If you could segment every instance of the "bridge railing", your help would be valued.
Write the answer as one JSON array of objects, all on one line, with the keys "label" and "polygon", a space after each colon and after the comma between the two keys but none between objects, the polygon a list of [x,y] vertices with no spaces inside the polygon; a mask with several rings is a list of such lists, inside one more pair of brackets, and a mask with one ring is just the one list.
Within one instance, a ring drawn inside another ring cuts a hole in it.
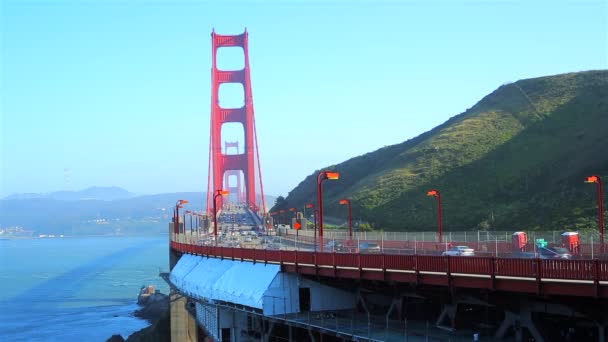
[{"label": "bridge railing", "polygon": [[[353,239],[370,240],[420,241],[438,242],[439,238],[438,233],[434,231],[401,231],[397,232],[385,231],[353,231]],[[511,231],[496,231],[482,230],[460,231],[447,231],[442,234],[442,238],[444,242],[451,242],[455,241],[466,242],[482,242],[505,241],[510,242],[513,233],[521,230],[515,229]],[[528,240],[533,241],[537,239],[543,239],[549,243],[561,243],[563,230],[553,230],[551,231],[527,231]],[[347,228],[341,229],[324,229],[324,235],[326,239],[347,239],[349,234]],[[599,233],[596,231],[579,232],[581,243],[593,243],[597,244],[599,240]],[[279,235],[296,235],[295,230],[286,225],[282,225],[276,229]],[[315,234],[314,229],[303,229],[299,231],[299,237],[314,237]]]},{"label": "bridge railing", "polygon": [[[203,232],[199,230],[187,230],[183,233],[177,234],[171,229],[171,239],[178,242],[196,245],[220,245],[224,247],[244,247],[258,249],[273,249],[307,251],[321,251],[345,253],[387,254],[408,255],[412,254],[425,255],[440,255],[448,250],[453,246],[467,246],[473,249],[476,256],[486,257],[490,256],[508,258],[518,257],[529,258],[540,257],[536,244],[530,242],[523,247],[522,253],[514,250],[511,241],[500,240],[496,239],[492,241],[486,239],[499,236],[510,237],[507,232],[491,235],[486,232],[474,234],[470,232],[457,233],[462,237],[467,237],[470,241],[460,241],[454,240],[441,242],[416,240],[418,235],[428,237],[428,232],[419,233],[401,232],[376,232],[370,233],[362,232],[353,235],[353,239],[349,239],[346,232],[333,232],[326,234],[322,244],[319,237],[311,236],[309,231],[302,230],[298,234],[293,230],[278,230],[278,235],[250,236],[240,236],[237,231],[234,236],[228,236],[216,241],[212,234]],[[581,243],[574,257],[578,259],[608,259],[607,251],[600,251],[600,245],[595,243],[592,236],[587,239],[593,243]],[[560,241],[555,243],[549,242],[548,247],[563,246]],[[414,240],[399,240],[412,235],[414,235]],[[550,232],[546,236],[562,236]],[[454,233],[453,238],[458,234]]]},{"label": "bridge railing", "polygon": [[608,282],[608,260],[555,260],[479,257],[458,257],[422,255],[354,254],[288,250],[289,251],[246,248],[230,248],[219,246],[204,246],[172,241],[171,246],[178,251],[205,256],[210,256],[233,260],[249,260],[259,262],[271,262],[283,264],[305,265],[317,267],[342,268],[360,270],[428,272],[446,274],[461,274],[470,275],[545,279],[554,279],[596,282]]}]

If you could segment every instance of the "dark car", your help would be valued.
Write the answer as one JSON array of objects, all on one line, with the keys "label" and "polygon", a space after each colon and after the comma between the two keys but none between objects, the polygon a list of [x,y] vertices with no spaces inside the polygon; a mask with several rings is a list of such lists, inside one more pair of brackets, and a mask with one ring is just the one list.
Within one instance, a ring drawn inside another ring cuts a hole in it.
[{"label": "dark car", "polygon": [[379,253],[381,252],[381,248],[379,244],[375,243],[363,242],[365,243],[361,243],[359,247],[360,253]]},{"label": "dark car", "polygon": [[572,256],[568,249],[560,247],[541,247],[543,248],[539,248],[538,253],[539,251],[539,257],[543,259],[570,259],[573,257]]}]

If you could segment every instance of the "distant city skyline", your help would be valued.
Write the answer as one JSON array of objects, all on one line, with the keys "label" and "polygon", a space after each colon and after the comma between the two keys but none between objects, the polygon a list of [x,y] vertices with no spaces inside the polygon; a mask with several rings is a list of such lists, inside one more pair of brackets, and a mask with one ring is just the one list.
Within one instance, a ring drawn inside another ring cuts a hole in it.
[{"label": "distant city skyline", "polygon": [[[69,0],[29,1],[7,0],[0,2],[0,198],[17,193],[44,193],[63,190],[79,190],[94,186],[118,186],[138,195],[207,190],[207,181],[210,105],[211,31],[235,35],[248,28],[251,70],[257,132],[266,194],[283,197],[310,173],[385,146],[403,142],[429,130],[470,107],[504,83],[562,73],[608,68],[608,4],[604,1],[357,1],[251,1],[213,2],[191,0],[143,2],[139,1]],[[242,61],[238,53],[228,51],[217,59],[223,68],[237,67]],[[226,126],[224,141],[242,141],[239,128]],[[227,88],[225,100],[238,104],[241,100],[236,90]]]}]

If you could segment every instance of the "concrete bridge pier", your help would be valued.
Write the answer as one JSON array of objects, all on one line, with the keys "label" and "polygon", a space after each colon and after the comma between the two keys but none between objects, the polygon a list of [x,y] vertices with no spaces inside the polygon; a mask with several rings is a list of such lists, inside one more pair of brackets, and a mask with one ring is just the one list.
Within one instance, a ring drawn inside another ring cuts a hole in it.
[{"label": "concrete bridge pier", "polygon": [[456,304],[445,304],[441,313],[438,318],[436,322],[436,326],[442,328],[447,327],[443,324],[446,318],[449,318],[449,330],[455,330],[455,322],[458,303],[454,303]]},{"label": "concrete bridge pier", "polygon": [[312,329],[310,329],[310,327],[306,330],[308,330],[308,334],[311,342],[316,342],[316,340],[313,334]]},{"label": "concrete bridge pier", "polygon": [[598,342],[606,342],[606,328],[608,324],[608,320],[606,320],[602,323],[598,322],[597,324],[598,330]]},{"label": "concrete bridge pier", "polygon": [[533,337],[537,342],[544,342],[544,339],[537,328],[532,320],[531,315],[531,311],[527,309],[523,309],[519,314],[511,311],[505,311],[505,317],[495,335],[495,339],[499,340],[504,338],[508,328],[513,327],[515,331],[515,338],[517,342],[523,341],[523,328],[527,328]]},{"label": "concrete bridge pier", "polygon": [[262,341],[265,342],[269,342],[273,332],[275,323],[271,321],[272,322],[268,322],[268,320],[265,325],[267,326],[267,330],[263,333],[262,337]]},{"label": "concrete bridge pier", "polygon": [[190,314],[186,308],[187,298],[178,293],[177,293],[172,290],[170,297],[170,321],[171,341],[198,342],[198,329],[196,319]]}]

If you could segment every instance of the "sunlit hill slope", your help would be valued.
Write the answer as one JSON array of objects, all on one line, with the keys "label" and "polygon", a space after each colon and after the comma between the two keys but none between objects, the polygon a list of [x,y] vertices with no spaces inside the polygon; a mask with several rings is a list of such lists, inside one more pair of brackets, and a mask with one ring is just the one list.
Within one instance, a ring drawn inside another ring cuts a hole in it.
[{"label": "sunlit hill slope", "polygon": [[[415,138],[324,168],[341,172],[341,180],[324,182],[325,211],[333,217],[345,217],[346,209],[337,205],[340,198],[352,198],[354,218],[367,221],[376,229],[401,230],[433,230],[436,223],[436,201],[426,196],[426,191],[435,188],[442,192],[446,230],[495,229],[590,229],[596,226],[596,187],[582,183],[585,176],[592,174],[608,175],[608,70],[564,74],[523,80],[501,86],[465,112],[453,117],[441,125]],[[280,204],[281,208],[304,207],[305,203],[316,202],[316,171],[300,183]],[[372,132],[361,132],[362,136],[373,136]],[[415,114],[402,113],[415,120]]]}]

